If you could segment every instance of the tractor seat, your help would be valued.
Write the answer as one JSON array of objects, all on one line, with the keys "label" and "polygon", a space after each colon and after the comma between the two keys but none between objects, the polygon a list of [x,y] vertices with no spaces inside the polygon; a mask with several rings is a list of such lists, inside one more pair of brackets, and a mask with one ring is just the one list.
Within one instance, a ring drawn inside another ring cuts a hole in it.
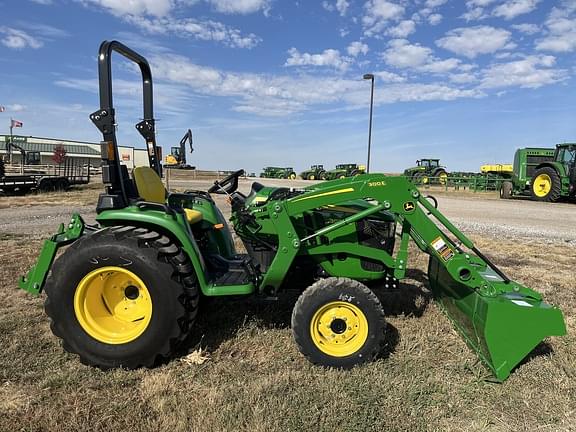
[{"label": "tractor seat", "polygon": [[[133,168],[133,178],[139,196],[143,201],[165,204],[168,193],[167,192],[162,181],[158,175],[152,168],[144,166]],[[189,223],[194,224],[200,222],[203,218],[203,214],[197,210],[187,208],[183,208],[183,210]]]}]

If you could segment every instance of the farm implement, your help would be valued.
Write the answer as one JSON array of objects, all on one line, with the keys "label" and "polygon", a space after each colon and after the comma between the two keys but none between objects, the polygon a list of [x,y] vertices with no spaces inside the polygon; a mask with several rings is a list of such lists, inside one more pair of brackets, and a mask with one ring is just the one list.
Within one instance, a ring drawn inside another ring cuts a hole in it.
[{"label": "farm implement", "polygon": [[[395,288],[406,275],[410,240],[429,257],[428,275],[431,291],[464,340],[499,380],[505,380],[514,368],[546,337],[566,334],[562,311],[544,302],[540,294],[508,278],[453,225],[405,178],[371,174],[320,183],[302,189],[269,187],[254,182],[247,196],[237,189],[242,170],[234,172],[205,191],[169,194],[160,180],[152,105],[152,81],[149,65],[143,57],[116,41],[102,43],[99,55],[100,109],[90,116],[103,135],[102,150],[103,179],[107,190],[99,196],[96,225],[88,225],[77,214],[45,243],[37,263],[20,282],[20,288],[34,294],[46,291],[45,309],[55,335],[62,339],[65,350],[78,354],[82,362],[102,368],[152,366],[175,355],[193,328],[200,296],[259,296],[276,299],[288,288],[303,288],[292,312],[292,332],[298,348],[311,362],[325,366],[349,368],[377,357],[385,340],[385,314],[379,299],[365,283],[370,281]],[[149,167],[136,167],[131,176],[119,161],[111,86],[110,63],[113,50],[139,64],[143,79],[144,119],[135,126],[144,137],[149,151]],[[237,253],[226,221],[214,201],[211,194],[226,194],[232,208],[231,223],[248,253]],[[56,251],[63,246],[68,246],[56,260]]]}]

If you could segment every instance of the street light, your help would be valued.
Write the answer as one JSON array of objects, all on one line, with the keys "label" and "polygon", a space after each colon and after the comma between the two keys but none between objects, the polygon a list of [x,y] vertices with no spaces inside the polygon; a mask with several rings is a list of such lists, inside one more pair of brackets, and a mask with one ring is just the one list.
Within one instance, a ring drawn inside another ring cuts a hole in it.
[{"label": "street light", "polygon": [[372,126],[373,108],[374,86],[374,74],[364,74],[363,77],[364,80],[371,80],[371,91],[370,110],[369,127],[368,146],[367,165],[366,172],[369,173],[370,171],[370,160],[371,138]]}]

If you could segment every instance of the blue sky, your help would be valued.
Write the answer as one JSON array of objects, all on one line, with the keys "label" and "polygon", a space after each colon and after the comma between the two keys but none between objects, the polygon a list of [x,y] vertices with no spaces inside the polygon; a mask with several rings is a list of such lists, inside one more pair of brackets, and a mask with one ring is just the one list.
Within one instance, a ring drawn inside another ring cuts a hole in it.
[{"label": "blue sky", "polygon": [[[341,0],[309,1],[243,0],[0,0],[0,105],[7,108],[0,116],[0,133],[8,133],[9,117],[25,122],[21,134],[93,141],[101,138],[87,116],[98,108],[96,54],[101,40],[118,39],[145,55],[150,61],[155,84],[155,108],[159,143],[166,149],[178,142],[188,127],[193,129],[195,141],[193,164],[205,169],[245,169],[258,172],[265,165],[284,165],[302,169],[311,164],[366,163],[370,83],[361,79],[364,72],[376,75],[371,171],[399,172],[420,157],[438,157],[452,170],[477,170],[482,163],[511,162],[515,148],[527,146],[552,146],[559,142],[576,140],[576,106],[574,86],[576,39],[576,0]],[[141,115],[139,77],[132,66],[115,56],[114,70],[119,142],[124,145],[144,147],[133,126]]]}]

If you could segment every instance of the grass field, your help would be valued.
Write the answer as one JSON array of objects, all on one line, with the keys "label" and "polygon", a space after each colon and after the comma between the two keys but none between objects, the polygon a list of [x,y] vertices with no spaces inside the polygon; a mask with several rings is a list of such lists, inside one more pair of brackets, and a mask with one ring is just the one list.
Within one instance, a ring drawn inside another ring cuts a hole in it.
[{"label": "grass field", "polygon": [[[410,275],[398,292],[379,293],[389,321],[387,344],[379,361],[347,371],[331,370],[313,366],[298,353],[289,328],[291,308],[297,296],[290,294],[275,303],[241,299],[208,301],[202,305],[189,355],[152,370],[103,372],[80,364],[77,358],[64,352],[50,330],[43,308],[43,296],[37,299],[17,289],[16,279],[33,264],[41,244],[40,239],[16,234],[0,233],[0,412],[0,431],[120,430],[219,431],[241,430],[250,431],[397,431],[485,431],[576,431],[576,292],[575,281],[576,253],[574,247],[541,243],[504,241],[487,236],[472,236],[481,250],[487,252],[511,277],[543,293],[547,300],[562,307],[568,326],[568,336],[551,339],[537,348],[503,385],[490,382],[490,375],[451,327],[427,292],[426,270],[427,256],[412,250]],[[91,192],[78,192],[84,196],[67,196],[65,200],[91,201]],[[31,205],[15,200],[11,205]]]}]

